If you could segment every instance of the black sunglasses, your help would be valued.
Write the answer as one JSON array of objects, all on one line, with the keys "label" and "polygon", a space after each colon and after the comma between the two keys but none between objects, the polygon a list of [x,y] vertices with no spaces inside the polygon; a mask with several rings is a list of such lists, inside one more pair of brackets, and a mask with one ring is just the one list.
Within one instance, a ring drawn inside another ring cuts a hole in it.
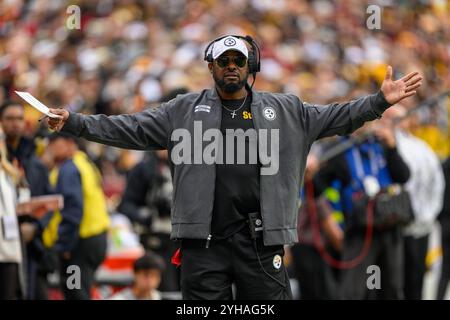
[{"label": "black sunglasses", "polygon": [[221,56],[216,59],[217,64],[220,68],[224,68],[228,66],[232,60],[237,67],[242,68],[247,64],[247,58],[243,56]]}]

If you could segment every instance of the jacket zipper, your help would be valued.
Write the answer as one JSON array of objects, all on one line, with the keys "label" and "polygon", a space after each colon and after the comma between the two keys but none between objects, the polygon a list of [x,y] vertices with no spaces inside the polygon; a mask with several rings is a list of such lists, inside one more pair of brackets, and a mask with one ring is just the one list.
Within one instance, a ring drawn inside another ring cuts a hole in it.
[{"label": "jacket zipper", "polygon": [[212,238],[212,236],[213,235],[209,234],[206,240],[206,248],[209,248],[210,242]]},{"label": "jacket zipper", "polygon": [[[209,233],[206,239],[206,243],[205,248],[209,248],[210,242],[212,238],[211,230],[212,216],[212,210],[211,213],[209,221]],[[216,129],[220,129],[222,118],[221,106],[216,102],[215,105],[216,107],[219,106],[218,117],[218,123],[215,127]],[[212,181],[215,181],[216,175],[216,169],[214,166],[214,180]],[[212,102],[212,105],[214,105],[214,101],[210,101]],[[214,190],[215,188],[215,184],[213,189]],[[218,98],[217,96],[216,100]],[[213,195],[214,197],[214,192]]]}]

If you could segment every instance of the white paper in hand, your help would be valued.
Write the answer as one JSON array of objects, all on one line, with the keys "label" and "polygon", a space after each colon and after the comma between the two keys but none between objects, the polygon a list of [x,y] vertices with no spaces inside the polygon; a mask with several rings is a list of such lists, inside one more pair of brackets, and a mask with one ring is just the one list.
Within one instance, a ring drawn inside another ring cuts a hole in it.
[{"label": "white paper in hand", "polygon": [[51,113],[48,107],[42,103],[33,96],[30,93],[26,92],[15,91],[18,95],[32,106],[42,113],[46,115],[51,118],[61,118],[61,116]]}]

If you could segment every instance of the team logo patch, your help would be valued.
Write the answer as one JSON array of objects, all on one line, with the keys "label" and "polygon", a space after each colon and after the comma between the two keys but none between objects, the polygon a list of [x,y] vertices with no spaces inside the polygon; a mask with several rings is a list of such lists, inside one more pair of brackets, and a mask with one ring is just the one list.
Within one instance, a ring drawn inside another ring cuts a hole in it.
[{"label": "team logo patch", "polygon": [[271,121],[275,119],[276,117],[276,113],[274,108],[269,106],[270,107],[265,107],[263,110],[263,115],[267,120]]},{"label": "team logo patch", "polygon": [[282,259],[280,255],[275,255],[273,259],[273,264],[274,268],[278,270],[278,268],[279,270],[282,264]]},{"label": "team logo patch", "polygon": [[228,38],[224,40],[224,45],[230,47],[235,45],[236,43],[235,39],[231,38]]}]

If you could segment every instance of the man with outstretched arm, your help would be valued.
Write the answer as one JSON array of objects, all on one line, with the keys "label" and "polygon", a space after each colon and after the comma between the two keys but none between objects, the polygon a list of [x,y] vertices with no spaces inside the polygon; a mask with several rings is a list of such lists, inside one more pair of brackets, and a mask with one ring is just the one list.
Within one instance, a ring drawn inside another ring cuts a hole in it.
[{"label": "man with outstretched arm", "polygon": [[89,140],[117,147],[142,150],[155,149],[169,149],[174,188],[172,215],[172,238],[181,241],[181,284],[183,299],[232,299],[231,283],[236,284],[236,299],[291,299],[289,281],[283,262],[283,245],[297,242],[297,208],[298,190],[302,180],[307,155],[311,145],[317,139],[338,134],[347,135],[362,126],[364,122],[379,118],[388,107],[416,93],[422,79],[416,71],[396,80],[392,79],[392,69],[389,65],[379,92],[345,103],[337,103],[321,106],[303,102],[296,95],[255,91],[246,83],[250,74],[255,78],[260,68],[259,46],[251,37],[227,36],[213,40],[206,49],[204,57],[215,83],[215,87],[198,92],[181,95],[155,109],[148,109],[136,114],[110,116],[73,114],[63,109],[50,109],[61,119],[48,119],[51,129],[64,131]]}]

